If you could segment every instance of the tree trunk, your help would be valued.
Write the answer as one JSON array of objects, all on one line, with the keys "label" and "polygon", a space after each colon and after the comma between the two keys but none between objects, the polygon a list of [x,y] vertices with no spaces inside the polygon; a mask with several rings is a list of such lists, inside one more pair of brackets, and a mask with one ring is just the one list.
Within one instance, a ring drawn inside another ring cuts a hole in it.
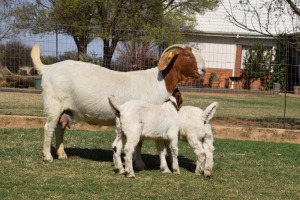
[{"label": "tree trunk", "polygon": [[110,41],[107,39],[103,39],[103,54],[104,52],[103,59],[103,67],[107,68],[112,69],[111,64],[112,59],[114,51],[115,51],[118,41],[117,39],[112,39],[111,43],[110,45]]},{"label": "tree trunk", "polygon": [[29,76],[25,76],[19,75],[13,73],[6,67],[0,67],[0,78],[0,82],[2,78],[4,82],[10,86],[16,87],[19,88],[24,88],[33,87],[34,85],[34,77]]},{"label": "tree trunk", "polygon": [[82,59],[86,56],[87,52],[87,44],[89,44],[85,42],[84,38],[80,38],[80,37],[73,36],[73,38],[75,42],[78,52],[78,60],[84,60]]},{"label": "tree trunk", "polygon": [[77,46],[78,50],[78,60],[83,60],[84,58],[85,56],[86,58],[87,52],[87,44],[79,44],[78,48]]}]

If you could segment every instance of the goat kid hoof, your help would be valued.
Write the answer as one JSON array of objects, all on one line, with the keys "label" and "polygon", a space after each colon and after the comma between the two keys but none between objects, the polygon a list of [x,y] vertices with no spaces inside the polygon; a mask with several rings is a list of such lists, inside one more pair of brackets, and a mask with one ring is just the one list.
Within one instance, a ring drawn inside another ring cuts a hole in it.
[{"label": "goat kid hoof", "polygon": [[179,176],[180,172],[179,170],[175,170],[174,169],[173,174],[178,174]]},{"label": "goat kid hoof", "polygon": [[127,178],[135,178],[135,175],[133,171],[133,173],[129,173],[131,172],[125,170],[124,173]]},{"label": "goat kid hoof", "polygon": [[195,175],[199,176],[203,174],[202,173],[198,171],[195,171]]},{"label": "goat kid hoof", "polygon": [[205,169],[204,173],[204,177],[209,178],[212,176],[212,172],[210,171],[206,171]]},{"label": "goat kid hoof", "polygon": [[126,174],[126,177],[129,178],[135,178],[135,175],[133,174]]},{"label": "goat kid hoof", "polygon": [[65,155],[59,156],[58,157],[59,160],[64,160],[68,158],[66,154]]},{"label": "goat kid hoof", "polygon": [[125,170],[124,169],[120,169],[118,170],[120,175],[124,175],[125,174]]},{"label": "goat kid hoof", "polygon": [[115,173],[118,173],[122,175],[122,174],[126,174],[125,173],[124,169],[121,169],[115,168],[113,169]]},{"label": "goat kid hoof", "polygon": [[161,172],[167,174],[167,173],[171,173],[171,171],[169,170],[161,170]]},{"label": "goat kid hoof", "polygon": [[46,162],[53,162],[53,158],[43,158],[43,161]]}]

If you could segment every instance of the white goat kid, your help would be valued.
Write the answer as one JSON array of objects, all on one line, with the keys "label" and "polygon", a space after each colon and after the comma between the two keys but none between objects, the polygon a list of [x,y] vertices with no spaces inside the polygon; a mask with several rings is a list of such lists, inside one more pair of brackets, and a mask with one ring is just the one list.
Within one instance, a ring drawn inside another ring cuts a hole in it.
[{"label": "white goat kid", "polygon": [[[124,149],[125,155],[125,174],[129,177],[135,177],[132,162],[132,158],[135,148],[141,139],[153,139],[163,143],[164,139],[168,141],[172,159],[172,163],[173,173],[180,174],[177,156],[178,154],[178,133],[180,125],[177,110],[178,109],[176,100],[173,96],[169,97],[169,100],[161,105],[154,105],[144,101],[136,100],[129,101],[121,105],[118,104],[115,98],[111,96],[109,100],[116,113],[116,124],[118,129],[116,138],[113,143],[114,157],[114,169],[123,175],[124,171],[120,155],[122,150],[123,142],[126,137],[126,144]],[[170,171],[165,160],[166,151],[162,148],[158,149],[161,159],[160,166],[161,172],[168,173]]]},{"label": "white goat kid", "polygon": [[219,104],[216,101],[207,107],[204,111],[198,107],[188,106],[182,106],[178,113],[180,121],[180,135],[179,133],[180,140],[186,140],[193,149],[198,159],[196,165],[195,174],[199,175],[203,173],[205,177],[210,177],[212,173],[213,163],[213,153],[214,149],[213,142],[213,134],[211,126],[209,122],[213,117]]},{"label": "white goat kid", "polygon": [[108,96],[114,95],[121,103],[135,99],[140,99],[155,104],[160,104],[166,101],[176,87],[178,83],[187,77],[198,78],[204,75],[206,69],[203,58],[198,51],[185,45],[174,45],[167,48],[162,54],[157,67],[152,69],[129,72],[120,72],[114,71],[89,63],[69,60],[60,62],[50,65],[44,65],[40,59],[40,50],[39,45],[35,45],[32,50],[31,55],[35,67],[42,76],[42,91],[44,107],[47,117],[46,123],[44,127],[44,134],[43,153],[45,162],[54,160],[50,151],[52,138],[55,132],[56,138],[56,146],[58,158],[63,159],[67,158],[64,148],[63,142],[63,138],[65,127],[80,121],[84,121],[91,124],[104,125],[114,125],[114,114],[108,101]]},{"label": "white goat kid", "polygon": [[[183,106],[179,109],[178,113],[180,124],[179,139],[187,141],[194,151],[197,157],[197,162],[195,172],[196,175],[199,175],[203,173],[205,177],[209,177],[212,173],[213,163],[213,153],[214,149],[213,142],[213,134],[211,126],[209,122],[213,117],[219,104],[215,102],[209,105],[204,111],[198,107],[188,106]],[[156,141],[156,146],[164,153],[159,156],[167,155],[165,147],[169,146],[167,141],[161,142],[162,141]],[[176,88],[171,96],[174,96],[179,107],[182,103],[182,96],[180,91]],[[135,156],[135,163],[143,163],[141,156]],[[140,151],[143,141],[140,141],[137,150]],[[161,162],[165,162],[165,158],[160,158]],[[170,155],[170,151],[168,148],[168,152]]]}]

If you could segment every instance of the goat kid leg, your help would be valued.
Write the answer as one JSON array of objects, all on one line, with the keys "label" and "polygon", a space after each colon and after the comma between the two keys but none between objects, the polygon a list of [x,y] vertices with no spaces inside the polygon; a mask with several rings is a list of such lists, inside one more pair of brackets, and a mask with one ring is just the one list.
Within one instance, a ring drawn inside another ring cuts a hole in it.
[{"label": "goat kid leg", "polygon": [[64,134],[64,130],[65,130],[61,124],[59,123],[58,122],[56,129],[55,128],[56,142],[56,149],[58,157],[58,159],[66,159],[67,157],[67,155],[64,150],[63,140]]},{"label": "goat kid leg", "polygon": [[195,173],[197,175],[198,175],[202,174],[204,170],[205,156],[205,152],[201,142],[196,138],[188,138],[188,141],[191,147],[192,147],[197,158]]},{"label": "goat kid leg", "polygon": [[125,172],[122,162],[121,158],[121,154],[124,140],[124,136],[121,134],[117,134],[117,136],[113,143],[113,149],[114,155],[113,153],[114,170],[117,174],[117,172],[120,174],[124,174]]},{"label": "goat kid leg", "polygon": [[213,163],[214,165],[213,158],[213,153],[214,149],[215,149],[213,145],[213,141],[212,138],[208,138],[210,139],[205,139],[203,143],[204,150],[206,154],[206,159],[204,169],[204,176],[206,177],[210,177],[212,175]]},{"label": "goat kid leg", "polygon": [[155,142],[157,150],[159,154],[160,158],[160,171],[163,173],[171,173],[170,169],[169,169],[167,164],[166,157],[167,152],[165,144],[163,140],[156,140]]},{"label": "goat kid leg", "polygon": [[134,150],[136,145],[137,145],[138,141],[134,142],[129,141],[127,137],[127,142],[124,149],[125,155],[126,153],[125,160],[125,171],[126,177],[130,178],[134,178],[135,176],[135,174],[133,168],[133,161],[132,159]]},{"label": "goat kid leg", "polygon": [[137,145],[135,149],[133,157],[134,165],[136,169],[141,171],[144,170],[146,165],[145,164],[142,159],[141,152],[142,147],[143,143],[143,140],[140,140],[140,141]]},{"label": "goat kid leg", "polygon": [[170,145],[169,147],[171,152],[172,162],[173,173],[176,174],[180,174],[179,166],[178,161],[178,139],[176,136],[176,138],[170,141]]}]

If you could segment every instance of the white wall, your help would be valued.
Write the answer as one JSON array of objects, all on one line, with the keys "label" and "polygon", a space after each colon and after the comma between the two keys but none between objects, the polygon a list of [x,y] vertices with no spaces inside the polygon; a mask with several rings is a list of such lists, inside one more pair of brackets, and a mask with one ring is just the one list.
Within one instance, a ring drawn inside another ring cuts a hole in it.
[{"label": "white wall", "polygon": [[235,44],[230,44],[210,43],[206,43],[204,42],[199,45],[202,54],[205,60],[207,68],[211,68],[232,69],[233,69],[235,64],[236,46]]}]

